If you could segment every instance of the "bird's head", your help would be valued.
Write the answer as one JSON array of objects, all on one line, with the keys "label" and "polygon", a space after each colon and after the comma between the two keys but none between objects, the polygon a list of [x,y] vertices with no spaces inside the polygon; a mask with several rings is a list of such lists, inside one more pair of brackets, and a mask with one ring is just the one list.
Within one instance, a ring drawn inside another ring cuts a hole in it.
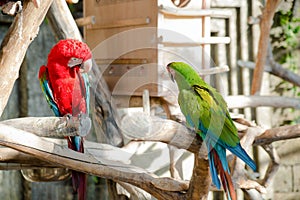
[{"label": "bird's head", "polygon": [[72,39],[65,39],[67,40],[62,40],[57,43],[51,50],[48,56],[48,65],[47,63],[48,68],[53,68],[53,70],[60,71],[69,71],[70,73],[77,70],[83,73],[89,72],[91,70],[92,66],[92,55],[91,51],[88,46],[84,43],[78,40]]},{"label": "bird's head", "polygon": [[199,76],[197,72],[189,65],[185,63],[181,62],[172,62],[168,64],[166,68],[172,81],[176,81],[179,87],[186,87],[191,86],[197,83],[197,82],[201,82],[203,81]]}]

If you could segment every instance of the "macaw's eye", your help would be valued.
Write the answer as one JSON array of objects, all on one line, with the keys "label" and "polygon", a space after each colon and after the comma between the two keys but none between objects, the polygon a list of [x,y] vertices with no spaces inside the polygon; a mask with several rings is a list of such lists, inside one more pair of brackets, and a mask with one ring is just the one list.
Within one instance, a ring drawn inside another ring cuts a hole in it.
[{"label": "macaw's eye", "polygon": [[80,66],[82,64],[83,60],[83,59],[73,57],[69,59],[71,60],[68,61],[68,67],[73,68],[71,67]]}]

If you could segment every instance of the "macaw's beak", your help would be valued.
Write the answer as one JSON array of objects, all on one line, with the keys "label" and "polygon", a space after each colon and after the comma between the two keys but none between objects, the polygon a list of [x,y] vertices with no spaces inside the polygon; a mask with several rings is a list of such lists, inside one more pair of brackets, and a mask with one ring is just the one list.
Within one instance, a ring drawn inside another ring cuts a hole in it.
[{"label": "macaw's beak", "polygon": [[86,73],[90,71],[92,67],[92,59],[89,59],[85,61],[81,64],[80,69],[80,70],[82,73]]},{"label": "macaw's beak", "polygon": [[82,73],[86,73],[90,71],[92,67],[92,59],[89,59],[83,62],[83,59],[75,58],[71,58],[68,63],[68,67],[72,68],[74,67],[78,67],[80,68],[80,72]]},{"label": "macaw's beak", "polygon": [[174,75],[175,77],[174,71],[175,70],[173,70],[168,66],[166,67],[171,80],[174,82],[175,82],[175,78]]}]

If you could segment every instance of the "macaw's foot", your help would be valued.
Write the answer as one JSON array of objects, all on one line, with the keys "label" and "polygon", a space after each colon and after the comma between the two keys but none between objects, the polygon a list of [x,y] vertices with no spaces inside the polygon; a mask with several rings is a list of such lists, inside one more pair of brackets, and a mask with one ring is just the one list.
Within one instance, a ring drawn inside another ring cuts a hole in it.
[{"label": "macaw's foot", "polygon": [[[87,114],[79,114],[79,115],[75,117],[70,114],[66,114],[64,117],[66,118],[67,122],[67,126],[73,129],[74,128],[75,128],[77,133],[76,135],[83,137],[87,136],[91,129],[92,124],[91,120]],[[75,130],[69,130],[72,132]]]},{"label": "macaw's foot", "polygon": [[84,137],[89,134],[90,130],[91,130],[92,124],[91,119],[90,119],[88,114],[79,114],[78,117],[80,123],[79,126],[79,135],[83,137]]}]

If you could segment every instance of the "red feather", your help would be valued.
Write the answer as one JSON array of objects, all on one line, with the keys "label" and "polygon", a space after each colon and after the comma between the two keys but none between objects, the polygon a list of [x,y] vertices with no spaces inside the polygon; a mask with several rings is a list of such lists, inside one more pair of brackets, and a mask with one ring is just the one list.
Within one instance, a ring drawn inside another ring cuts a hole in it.
[{"label": "red feather", "polygon": [[210,152],[213,156],[214,160],[214,164],[217,170],[221,180],[223,188],[225,192],[229,198],[227,199],[235,200],[237,199],[236,194],[231,177],[229,173],[223,169],[221,161],[215,149],[211,149],[211,152]]},{"label": "red feather", "polygon": [[86,44],[76,40],[69,39],[67,40],[62,40],[55,45],[50,52],[48,56],[48,61],[47,65],[49,76],[49,82],[53,91],[54,99],[58,106],[61,115],[71,114],[76,117],[79,113],[73,113],[72,107],[80,106],[80,112],[84,113],[86,112],[85,101],[85,93],[78,91],[74,92],[74,86],[76,90],[82,86],[78,85],[81,81],[78,82],[78,78],[80,79],[81,75],[79,75],[78,68],[72,68],[68,67],[68,61],[73,57],[79,58],[84,61],[91,58],[92,56],[91,52]]}]

